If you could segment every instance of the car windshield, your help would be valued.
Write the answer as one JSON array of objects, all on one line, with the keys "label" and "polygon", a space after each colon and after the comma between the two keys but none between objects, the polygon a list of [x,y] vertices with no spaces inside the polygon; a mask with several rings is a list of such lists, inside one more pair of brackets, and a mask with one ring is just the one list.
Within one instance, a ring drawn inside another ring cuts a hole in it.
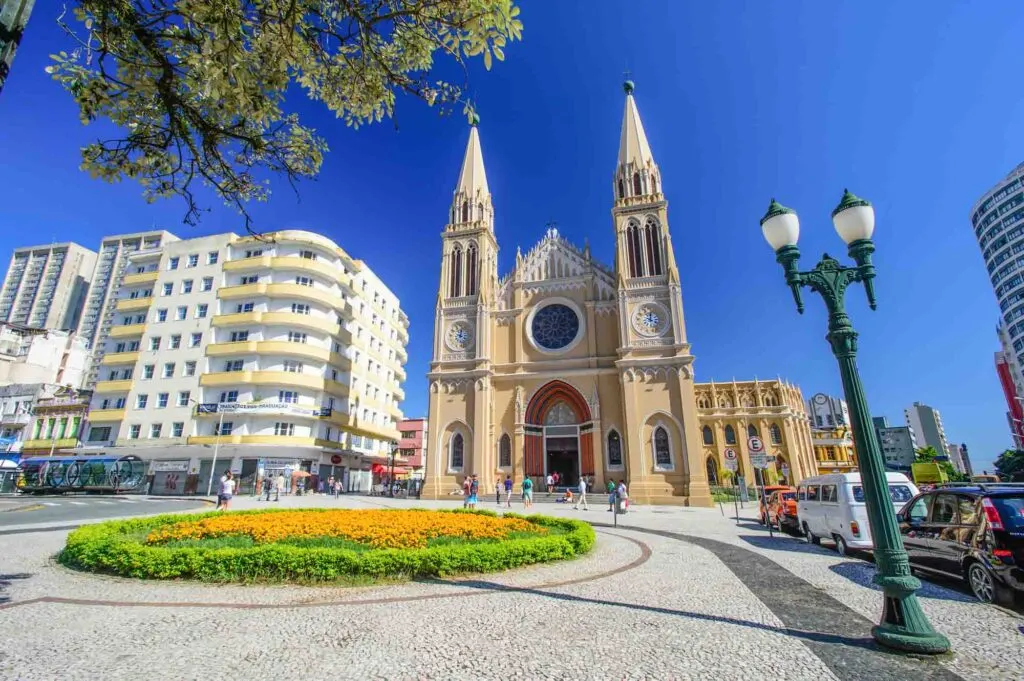
[{"label": "car windshield", "polygon": [[791,492],[788,492],[781,495],[782,500],[789,501],[796,500],[796,494]]},{"label": "car windshield", "polygon": [[[906,484],[888,484],[890,497],[893,503],[907,503],[914,495],[911,489]],[[853,496],[855,502],[862,503],[865,501],[863,487],[858,485],[852,487]]]},{"label": "car windshield", "polygon": [[990,497],[991,503],[997,508],[1007,530],[1014,531],[1019,531],[1024,529],[1024,494],[1017,496],[994,496]]}]

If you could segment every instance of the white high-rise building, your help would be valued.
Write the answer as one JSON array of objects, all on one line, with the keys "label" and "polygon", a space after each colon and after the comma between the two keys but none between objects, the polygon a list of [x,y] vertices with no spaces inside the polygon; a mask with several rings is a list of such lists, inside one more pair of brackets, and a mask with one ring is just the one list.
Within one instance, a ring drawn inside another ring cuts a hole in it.
[{"label": "white high-rise building", "polygon": [[807,400],[811,429],[829,429],[849,427],[850,423],[849,409],[845,400],[822,393],[817,393]]},{"label": "white high-rise building", "polygon": [[916,438],[916,445],[920,448],[930,446],[934,448],[939,456],[946,456],[949,452],[949,447],[939,411],[919,402],[914,402],[912,406],[905,410],[905,417],[907,425],[913,430]]},{"label": "white high-rise building", "polygon": [[240,475],[243,493],[262,475],[302,469],[316,476],[341,478],[349,490],[368,490],[373,464],[384,465],[399,432],[409,324],[394,294],[363,263],[323,236],[305,231],[282,231],[255,238],[226,234],[168,242],[160,249],[128,255],[129,270],[115,296],[113,324],[104,342],[85,444],[138,455],[155,462],[154,493],[180,492],[186,481],[204,494],[211,478],[229,467]]},{"label": "white high-rise building", "polygon": [[130,282],[138,278],[140,264],[129,270],[127,262],[129,256],[140,252],[159,255],[159,248],[165,244],[179,239],[165,230],[106,236],[102,241],[88,296],[78,329],[78,335],[83,338],[93,352],[87,383],[87,388],[96,382],[99,365],[102,361],[104,345],[115,315],[116,293],[127,276]]},{"label": "white high-rise building", "polygon": [[24,247],[15,249],[0,291],[0,321],[31,328],[74,331],[78,326],[97,257],[96,253],[75,243],[56,244]]},{"label": "white high-rise building", "polygon": [[971,212],[971,220],[1000,309],[1000,322],[997,332],[1004,349],[1008,349],[1007,358],[1013,381],[1019,391],[1024,385],[1024,375],[1021,370],[1024,365],[1024,164],[1023,162],[978,200]]}]

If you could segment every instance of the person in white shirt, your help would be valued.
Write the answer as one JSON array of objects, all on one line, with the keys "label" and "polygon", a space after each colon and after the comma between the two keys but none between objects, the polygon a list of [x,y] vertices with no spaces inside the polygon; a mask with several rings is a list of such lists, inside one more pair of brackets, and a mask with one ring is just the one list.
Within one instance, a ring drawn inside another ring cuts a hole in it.
[{"label": "person in white shirt", "polygon": [[553,492],[554,486],[554,477],[549,473],[546,477],[546,481],[547,491],[549,494]]},{"label": "person in white shirt", "polygon": [[232,472],[229,470],[221,477],[217,505],[215,510],[228,510],[229,505],[235,489],[235,483]]},{"label": "person in white shirt", "polygon": [[588,483],[585,476],[581,476],[579,482],[578,488],[579,492],[578,497],[573,507],[577,511],[581,503],[583,506],[584,510],[589,510],[589,508],[586,497],[586,493],[588,488]]}]

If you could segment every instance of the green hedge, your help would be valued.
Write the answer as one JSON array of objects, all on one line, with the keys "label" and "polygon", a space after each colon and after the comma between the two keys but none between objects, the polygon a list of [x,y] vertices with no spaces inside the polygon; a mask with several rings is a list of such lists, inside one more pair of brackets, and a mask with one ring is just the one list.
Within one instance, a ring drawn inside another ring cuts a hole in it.
[{"label": "green hedge", "polygon": [[[304,547],[270,543],[241,548],[174,547],[144,544],[145,534],[162,525],[203,519],[209,513],[165,515],[124,521],[115,521],[85,526],[71,532],[57,560],[65,566],[100,573],[147,579],[193,579],[208,582],[329,582],[350,579],[440,577],[463,573],[494,572],[531,564],[572,558],[589,552],[595,541],[594,529],[585,522],[538,515],[526,516],[509,513],[508,517],[522,518],[541,526],[560,529],[558,534],[493,542],[438,546],[419,549],[384,549],[359,552],[341,548]],[[497,515],[490,511],[455,511],[437,511]],[[279,510],[239,512],[249,514],[280,512]]]}]

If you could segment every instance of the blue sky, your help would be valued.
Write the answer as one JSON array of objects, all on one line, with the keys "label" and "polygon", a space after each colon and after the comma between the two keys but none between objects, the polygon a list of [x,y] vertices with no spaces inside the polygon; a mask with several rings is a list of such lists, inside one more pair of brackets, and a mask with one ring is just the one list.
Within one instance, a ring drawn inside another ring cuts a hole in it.
[{"label": "blue sky", "polygon": [[[903,408],[918,400],[940,409],[950,439],[967,443],[979,469],[1010,443],[993,357],[998,310],[967,215],[974,201],[1024,158],[1024,99],[1018,95],[1024,12],[1010,0],[965,2],[622,2],[592,2],[529,2],[523,7],[524,37],[491,72],[470,70],[489,181],[493,193],[502,273],[512,265],[517,244],[526,249],[541,237],[549,220],[577,244],[589,237],[596,258],[612,261],[611,187],[623,104],[622,71],[631,70],[640,111],[664,179],[691,343],[700,380],[782,376],[800,385],[805,395],[841,391],[836,365],[824,340],[826,321],[822,303],[808,295],[806,315],[799,316],[757,223],[772,195],[801,213],[805,270],[824,252],[846,257],[828,216],[846,186],[875,204],[879,311],[870,312],[860,289],[850,295],[849,312],[860,334],[860,367],[873,413],[901,423]],[[395,291],[412,321],[406,414],[424,414],[440,239],[468,130],[460,114],[445,118],[415,101],[401,101],[396,121],[351,131],[320,107],[299,98],[291,104],[327,137],[331,148],[318,181],[301,184],[299,198],[281,181],[270,203],[252,206],[258,229],[300,228],[321,231],[367,262]],[[240,218],[216,204],[197,229],[182,225],[183,205],[173,200],[147,206],[135,184],[107,185],[78,171],[78,148],[99,133],[80,124],[73,103],[43,71],[47,55],[67,47],[54,21],[58,4],[40,1],[0,102],[0,258],[21,245],[70,240],[95,248],[101,235],[160,227],[184,237],[241,229]]]}]

